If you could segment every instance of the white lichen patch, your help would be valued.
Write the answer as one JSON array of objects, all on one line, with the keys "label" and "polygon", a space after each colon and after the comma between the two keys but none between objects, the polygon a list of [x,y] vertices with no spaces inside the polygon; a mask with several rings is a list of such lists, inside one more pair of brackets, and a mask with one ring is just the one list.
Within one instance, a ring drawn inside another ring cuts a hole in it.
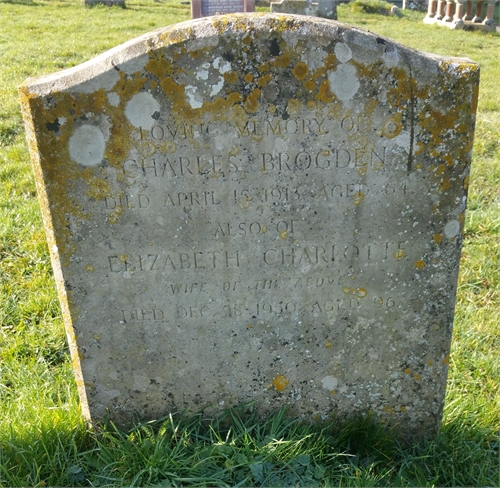
[{"label": "white lichen patch", "polygon": [[218,70],[221,74],[231,71],[232,68],[230,63],[226,61],[221,57],[217,57],[212,63],[214,68]]},{"label": "white lichen patch", "polygon": [[137,128],[142,128],[148,130],[152,127],[155,121],[154,116],[160,111],[160,105],[150,93],[142,92],[135,95],[127,104],[125,111],[125,115],[133,126]]},{"label": "white lichen patch", "polygon": [[210,67],[210,63],[204,63],[199,70],[198,70],[196,74],[196,78],[199,80],[207,80],[209,75],[209,71],[208,70]]},{"label": "white lichen patch", "polygon": [[187,98],[188,102],[192,108],[197,109],[195,108],[200,108],[203,106],[203,102],[197,98],[197,89],[195,86],[191,85],[187,85],[185,88],[185,94]]},{"label": "white lichen patch", "polygon": [[332,376],[326,376],[321,380],[322,386],[325,389],[330,391],[336,389],[338,384],[338,379]]},{"label": "white lichen patch", "polygon": [[353,65],[347,64],[342,64],[338,66],[336,71],[330,73],[328,76],[331,91],[336,95],[338,99],[345,101],[350,100],[358,91],[360,87],[360,83],[357,74],[356,69]]},{"label": "white lichen patch", "polygon": [[84,166],[95,166],[101,163],[104,155],[105,147],[105,139],[103,134],[99,127],[87,124],[77,128],[69,140],[69,150],[71,159]]},{"label": "white lichen patch", "polygon": [[337,58],[341,63],[347,63],[352,57],[352,52],[350,48],[347,44],[341,43],[339,43],[335,45],[334,51]]},{"label": "white lichen patch", "polygon": [[397,52],[398,51],[392,51],[388,52],[385,52],[382,56],[382,58],[385,64],[388,68],[392,68],[398,65],[399,61],[399,56]]},{"label": "white lichen patch", "polygon": [[210,93],[210,96],[214,96],[218,94],[222,89],[224,85],[224,79],[221,77],[218,82],[217,84],[212,85],[212,89]]}]

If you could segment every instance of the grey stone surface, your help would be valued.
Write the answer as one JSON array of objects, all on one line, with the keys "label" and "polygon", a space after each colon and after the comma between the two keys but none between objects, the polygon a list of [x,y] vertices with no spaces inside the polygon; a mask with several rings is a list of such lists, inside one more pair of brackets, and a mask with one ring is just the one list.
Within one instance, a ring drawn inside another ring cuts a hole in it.
[{"label": "grey stone surface", "polygon": [[469,60],[423,55],[383,38],[331,21],[304,17],[266,14],[221,16],[174,25],[135,39],[73,69],[28,81],[19,89],[33,165],[84,415],[95,422],[107,416],[124,427],[136,418],[151,419],[172,411],[218,409],[254,399],[261,414],[286,405],[291,415],[311,420],[371,413],[390,425],[398,425],[406,438],[434,435],[440,423],[445,391],[478,88],[478,66]]}]

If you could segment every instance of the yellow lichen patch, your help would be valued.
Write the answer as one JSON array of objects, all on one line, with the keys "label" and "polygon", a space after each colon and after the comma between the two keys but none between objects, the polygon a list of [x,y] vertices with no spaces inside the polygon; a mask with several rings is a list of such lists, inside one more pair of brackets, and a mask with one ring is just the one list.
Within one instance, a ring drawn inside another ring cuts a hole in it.
[{"label": "yellow lichen patch", "polygon": [[288,237],[288,232],[286,230],[282,230],[279,234],[279,237],[282,239],[287,239]]},{"label": "yellow lichen patch", "polygon": [[440,244],[443,240],[443,235],[441,234],[435,234],[433,237],[434,242],[438,244]]},{"label": "yellow lichen patch", "polygon": [[434,362],[431,360],[428,361],[428,366],[431,367],[433,366]]},{"label": "yellow lichen patch", "polygon": [[[362,164],[361,165],[356,167],[356,173],[361,177],[366,175],[368,171],[368,162]],[[375,171],[381,170],[383,167],[383,166],[379,168],[375,163],[374,167]]]},{"label": "yellow lichen patch", "polygon": [[272,115],[276,113],[277,109],[276,105],[272,104],[271,104],[267,107],[268,112]]},{"label": "yellow lichen patch", "polygon": [[230,84],[235,84],[237,83],[239,78],[238,75],[236,71],[230,71],[223,74],[223,76],[225,81]]},{"label": "yellow lichen patch", "polygon": [[422,260],[418,260],[417,262],[416,260],[415,267],[418,269],[423,269],[425,266],[425,262]]},{"label": "yellow lichen patch", "polygon": [[420,381],[422,379],[421,375],[417,374],[416,372],[413,376],[413,377],[416,381]]},{"label": "yellow lichen patch", "polygon": [[247,329],[251,329],[253,327],[252,324],[248,324],[247,327]]},{"label": "yellow lichen patch", "polygon": [[353,200],[354,205],[358,206],[364,201],[365,195],[361,192],[359,192],[354,195]]},{"label": "yellow lichen patch", "polygon": [[437,175],[442,175],[446,169],[446,165],[444,164],[440,164],[435,170]]},{"label": "yellow lichen patch", "polygon": [[258,78],[257,83],[261,88],[265,87],[272,79],[272,77],[270,73],[266,73],[266,74]]},{"label": "yellow lichen patch", "polygon": [[394,413],[394,408],[388,405],[384,407],[383,411],[387,413]]},{"label": "yellow lichen patch", "polygon": [[357,289],[357,294],[358,298],[362,298],[366,297],[367,293],[366,289],[365,289],[361,287]]},{"label": "yellow lichen patch", "polygon": [[316,83],[312,80],[310,80],[306,82],[305,81],[303,85],[304,89],[310,93],[313,93],[316,89]]},{"label": "yellow lichen patch", "polygon": [[400,134],[402,130],[403,126],[402,121],[402,113],[398,112],[386,120],[382,128],[382,135],[388,138],[393,138]]},{"label": "yellow lichen patch", "polygon": [[400,411],[404,413],[407,411],[407,407],[405,406],[400,406]]},{"label": "yellow lichen patch", "polygon": [[272,382],[273,385],[276,390],[280,392],[283,392],[286,387],[289,383],[288,379],[283,375],[279,374]]},{"label": "yellow lichen patch", "polygon": [[244,99],[243,95],[241,93],[237,92],[233,92],[228,95],[227,100],[233,103],[240,102],[242,102]]},{"label": "yellow lichen patch", "polygon": [[292,71],[292,73],[295,77],[296,78],[301,81],[304,80],[307,75],[309,71],[309,68],[307,64],[303,62],[298,62],[295,66]]},{"label": "yellow lichen patch", "polygon": [[123,207],[119,206],[116,206],[113,211],[109,214],[108,218],[110,223],[112,224],[116,224],[118,221],[120,216],[123,212],[124,211]]},{"label": "yellow lichen patch", "polygon": [[338,393],[337,390],[332,390],[331,393],[331,395],[336,395]]},{"label": "yellow lichen patch", "polygon": [[[90,175],[85,178],[88,183],[88,187],[85,193],[89,198],[98,201],[103,199],[111,195],[111,189],[109,183],[106,179],[99,178],[95,176],[90,176]],[[86,172],[90,173],[93,171],[88,167]]]},{"label": "yellow lichen patch", "polygon": [[251,196],[246,196],[246,197],[239,201],[238,205],[241,210],[249,208],[252,198]]},{"label": "yellow lichen patch", "polygon": [[252,44],[252,39],[250,35],[246,35],[242,40],[242,43],[246,45],[246,46],[250,46],[251,42]]},{"label": "yellow lichen patch", "polygon": [[454,129],[455,123],[459,116],[459,114],[454,111],[446,111],[446,113],[442,113],[435,108],[426,106],[426,109],[419,114],[419,122],[421,126],[432,134],[433,138],[430,142],[436,145],[436,146],[442,142],[441,134],[448,129]]},{"label": "yellow lichen patch", "polygon": [[290,116],[294,117],[298,116],[300,109],[301,105],[301,101],[297,99],[293,98],[292,98],[288,100],[287,108],[287,112]]},{"label": "yellow lichen patch", "polygon": [[95,271],[93,266],[89,264],[85,266],[85,270],[90,273],[93,273]]},{"label": "yellow lichen patch", "polygon": [[159,145],[159,148],[162,153],[168,153],[172,154],[176,152],[177,148],[177,145],[172,141],[165,141]]},{"label": "yellow lichen patch", "polygon": [[411,372],[411,368],[406,368],[404,371],[405,374],[410,374]]},{"label": "yellow lichen patch", "polygon": [[258,89],[254,89],[246,99],[244,105],[247,112],[252,114],[257,112],[259,108],[259,99],[261,95],[261,91]]},{"label": "yellow lichen patch", "polygon": [[405,255],[405,251],[402,249],[400,249],[393,253],[394,258],[397,260],[401,260]]},{"label": "yellow lichen patch", "polygon": [[416,147],[414,153],[414,155],[419,155],[423,153],[425,149],[425,145],[421,142],[420,141],[416,143]]},{"label": "yellow lichen patch", "polygon": [[289,65],[291,61],[291,57],[289,53],[284,53],[283,55],[276,58],[273,64],[277,68],[285,68]]},{"label": "yellow lichen patch", "polygon": [[462,183],[463,189],[466,190],[468,189],[469,185],[469,176],[467,176],[463,179]]},{"label": "yellow lichen patch", "polygon": [[336,56],[334,52],[330,52],[326,57],[321,68],[317,69],[314,73],[314,77],[317,78],[325,75],[327,72],[332,70],[336,68],[338,64],[338,61]]},{"label": "yellow lichen patch", "polygon": [[172,66],[170,62],[164,58],[155,59],[157,58],[151,58],[146,65],[145,69],[156,76],[160,80],[164,79],[168,73],[172,70]]},{"label": "yellow lichen patch", "polygon": [[331,348],[332,346],[332,342],[328,339],[327,338],[325,345],[326,348]]},{"label": "yellow lichen patch", "polygon": [[233,106],[230,112],[230,120],[235,124],[246,124],[248,121],[248,116],[244,109],[240,105],[237,105]]},{"label": "yellow lichen patch", "polygon": [[270,66],[269,62],[266,62],[259,66],[259,72],[264,73],[268,72],[270,68]]},{"label": "yellow lichen patch", "polygon": [[466,214],[462,213],[460,214],[459,214],[458,218],[458,222],[462,225],[464,224],[465,220],[465,215]]},{"label": "yellow lichen patch", "polygon": [[313,111],[317,108],[317,105],[315,101],[313,100],[309,100],[308,102],[307,100],[306,106],[308,110]]},{"label": "yellow lichen patch", "polygon": [[244,79],[246,83],[250,83],[252,82],[254,77],[253,74],[249,73],[247,73],[244,78]]},{"label": "yellow lichen patch", "polygon": [[[230,109],[237,101],[241,101],[241,100],[237,93],[235,96],[231,97],[231,96],[225,99],[218,97],[217,96],[213,102],[205,102],[202,108],[194,112],[190,119],[200,121],[203,114],[210,114],[212,120],[227,120],[228,113]],[[189,120],[188,115],[183,118]],[[189,111],[186,111],[186,114],[189,114]]]},{"label": "yellow lichen patch", "polygon": [[438,183],[438,185],[439,191],[444,192],[451,188],[451,183],[449,179],[450,178],[442,178]]},{"label": "yellow lichen patch", "polygon": [[318,94],[316,95],[316,99],[324,103],[328,103],[333,101],[335,99],[335,95],[331,92],[329,80],[323,80],[321,83]]},{"label": "yellow lichen patch", "polygon": [[179,85],[170,77],[166,77],[161,83],[160,85],[166,96],[170,98],[174,104],[178,106],[181,104],[185,104],[185,91],[183,86]]},{"label": "yellow lichen patch", "polygon": [[447,354],[442,361],[442,364],[445,365],[449,364],[450,359],[450,355],[448,354]]},{"label": "yellow lichen patch", "polygon": [[[424,87],[423,89],[419,90],[417,84],[414,79],[410,77],[408,72],[401,68],[394,68],[393,71],[394,77],[397,82],[394,87],[387,91],[386,95],[388,101],[393,108],[397,108],[403,110],[407,107],[408,103],[413,101],[414,97],[425,99],[428,95],[428,89]],[[376,78],[380,69],[380,65],[376,63],[374,65],[370,65],[371,70],[364,75],[371,73],[371,77]]]}]

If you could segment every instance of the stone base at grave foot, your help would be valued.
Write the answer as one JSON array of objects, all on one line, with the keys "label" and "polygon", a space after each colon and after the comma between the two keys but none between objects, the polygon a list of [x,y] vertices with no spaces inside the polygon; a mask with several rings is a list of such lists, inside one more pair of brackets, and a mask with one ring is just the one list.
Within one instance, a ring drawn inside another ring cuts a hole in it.
[{"label": "stone base at grave foot", "polygon": [[470,31],[476,30],[486,32],[494,32],[496,29],[496,25],[493,23],[480,23],[469,21],[463,21],[455,22],[454,20],[450,21],[440,20],[426,16],[423,21],[426,24],[438,24],[436,25],[447,27],[451,30],[461,29],[465,30]]}]

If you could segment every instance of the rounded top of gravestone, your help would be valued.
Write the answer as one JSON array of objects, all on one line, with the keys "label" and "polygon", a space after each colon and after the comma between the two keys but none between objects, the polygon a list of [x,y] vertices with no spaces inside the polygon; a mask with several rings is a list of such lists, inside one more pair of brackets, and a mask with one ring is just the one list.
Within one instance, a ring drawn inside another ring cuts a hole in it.
[{"label": "rounded top of gravestone", "polygon": [[[72,91],[90,93],[101,87],[108,91],[119,82],[121,76],[130,76],[141,71],[149,61],[155,51],[182,45],[190,52],[194,52],[217,46],[225,37],[258,46],[260,41],[268,41],[267,49],[261,52],[262,60],[266,57],[285,54],[286,46],[279,47],[273,39],[279,39],[292,49],[299,43],[315,44],[318,55],[333,42],[339,44],[337,57],[341,63],[345,63],[342,52],[342,46],[350,44],[352,53],[352,63],[372,63],[378,59],[385,64],[411,66],[414,71],[434,73],[439,69],[439,62],[448,62],[451,72],[460,65],[473,63],[467,58],[446,58],[431,54],[419,52],[373,33],[332,20],[291,14],[254,13],[232,14],[196,19],[164,27],[124,43],[82,64],[57,73],[28,79],[22,86],[27,87],[30,93],[39,95],[57,91]],[[347,73],[341,80],[348,82],[350,79]],[[250,30],[254,33],[251,40],[247,34]]]}]

